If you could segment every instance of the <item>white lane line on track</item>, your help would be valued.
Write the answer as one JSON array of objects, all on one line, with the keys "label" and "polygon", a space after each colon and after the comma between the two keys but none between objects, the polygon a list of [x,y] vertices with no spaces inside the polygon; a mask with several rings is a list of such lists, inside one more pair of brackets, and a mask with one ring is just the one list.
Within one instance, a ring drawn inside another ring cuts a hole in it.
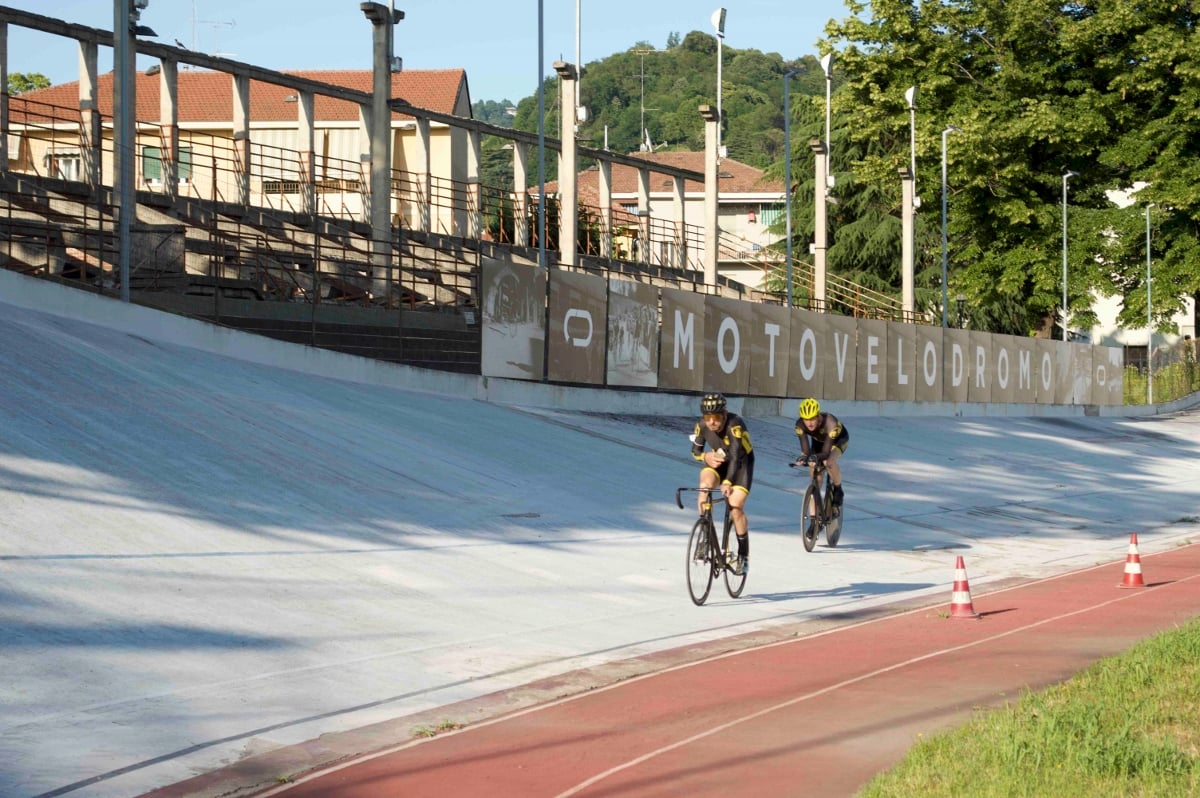
[{"label": "white lane line on track", "polygon": [[[629,678],[577,694],[523,709],[433,737],[414,740],[365,755],[313,772],[260,794],[264,798],[284,793],[297,786],[335,772],[442,738],[466,733],[615,689],[643,680],[731,657],[805,641],[930,610],[930,604],[903,612],[824,630],[801,638],[793,638],[720,654]],[[683,746],[770,713],[898,669],[916,663],[999,639],[1033,628],[1147,594],[1142,591],[1133,591],[1114,599],[1047,619],[973,642],[910,659],[787,701],[734,720],[648,753],[596,775],[559,794],[554,798],[568,798],[610,776]],[[1003,588],[980,596],[994,595],[1115,566],[1113,561]],[[1171,549],[1163,552],[1141,555],[1141,560],[1179,550]],[[1172,585],[1200,578],[1199,574],[1176,580]],[[1168,588],[1169,584],[1152,589]]]},{"label": "white lane line on track", "polygon": [[[594,776],[559,794],[554,798],[567,798],[611,776],[661,755],[742,724],[803,702],[908,666],[917,663],[991,642],[1053,622],[1093,611],[1135,597],[1139,593],[1134,593],[1056,616],[958,646],[948,648],[915,657],[774,705],[725,723],[645,754]],[[1193,576],[1177,580],[1173,584],[1189,581],[1198,577]]]}]

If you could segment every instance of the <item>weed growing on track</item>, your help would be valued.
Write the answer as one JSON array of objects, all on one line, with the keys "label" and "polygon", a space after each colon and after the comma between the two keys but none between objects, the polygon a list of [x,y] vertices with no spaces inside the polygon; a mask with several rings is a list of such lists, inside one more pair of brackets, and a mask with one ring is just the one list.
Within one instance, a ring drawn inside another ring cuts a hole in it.
[{"label": "weed growing on track", "polygon": [[975,798],[1024,796],[1181,798],[1200,794],[1200,631],[1200,620],[1142,643],[1122,655],[1099,662],[1062,685],[1024,695],[1019,702],[979,715],[961,728],[919,741],[899,765],[871,781],[859,794],[860,798],[969,795]]}]

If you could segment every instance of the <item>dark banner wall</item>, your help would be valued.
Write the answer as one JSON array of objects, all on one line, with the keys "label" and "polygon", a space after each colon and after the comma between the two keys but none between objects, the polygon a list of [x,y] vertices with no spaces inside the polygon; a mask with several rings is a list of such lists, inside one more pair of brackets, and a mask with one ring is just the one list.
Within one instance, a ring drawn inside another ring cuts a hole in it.
[{"label": "dark banner wall", "polygon": [[659,339],[658,289],[650,285],[613,279],[609,283],[607,359],[607,385],[616,386],[656,387],[658,383]]},{"label": "dark banner wall", "polygon": [[483,375],[573,383],[778,397],[814,396],[833,400],[1118,405],[1123,401],[1123,352],[1116,348],[831,315],[724,298],[565,271],[546,272],[535,267],[486,261],[483,270]]}]

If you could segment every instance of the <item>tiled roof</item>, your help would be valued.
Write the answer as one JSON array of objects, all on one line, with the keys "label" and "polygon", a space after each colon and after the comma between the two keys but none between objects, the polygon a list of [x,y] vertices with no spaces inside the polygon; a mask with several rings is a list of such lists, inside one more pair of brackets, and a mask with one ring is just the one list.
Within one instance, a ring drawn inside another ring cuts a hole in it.
[{"label": "tiled roof", "polygon": [[[227,73],[205,70],[179,70],[177,91],[179,123],[228,123],[232,117],[233,78]],[[392,74],[392,98],[402,99],[415,106],[446,114],[454,114],[461,99],[470,114],[465,71],[461,69],[443,70],[410,70]],[[282,86],[251,80],[250,85],[251,122],[294,122],[297,117],[297,105],[284,99],[297,92]],[[284,73],[293,76],[371,94],[373,73],[369,70],[303,70]],[[160,73],[149,75],[139,72],[136,79],[137,120],[151,122],[159,120]],[[21,97],[37,102],[69,108],[79,107],[79,85],[77,81],[23,93]],[[353,103],[317,95],[314,102],[315,121],[358,121],[358,107]],[[96,93],[101,116],[113,116],[113,76],[111,72],[99,76]],[[394,118],[410,118],[403,114],[394,114]]]},{"label": "tiled roof", "polygon": [[[764,178],[762,170],[726,157],[720,163],[718,171],[720,182],[721,194],[758,193],[773,193],[782,194],[784,189],[782,181]],[[631,155],[658,165],[703,173],[705,153],[686,151],[640,152]],[[623,164],[612,164],[612,194],[617,195],[637,195],[637,169]],[[581,200],[587,204],[599,204],[599,171],[593,168],[578,173],[578,190]],[[673,191],[673,179],[663,173],[651,172],[649,184],[650,193],[657,194]],[[685,193],[700,193],[705,189],[699,181],[685,180]],[[558,191],[557,181],[546,183],[547,194]]]}]

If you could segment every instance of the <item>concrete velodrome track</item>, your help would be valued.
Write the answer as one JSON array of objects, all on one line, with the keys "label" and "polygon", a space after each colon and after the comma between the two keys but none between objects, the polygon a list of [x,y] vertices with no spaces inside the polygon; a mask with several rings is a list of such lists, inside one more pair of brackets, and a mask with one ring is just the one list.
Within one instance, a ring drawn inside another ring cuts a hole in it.
[{"label": "concrete velodrome track", "polygon": [[[785,465],[795,451],[790,402],[745,402],[758,459],[752,502],[753,568],[744,598],[732,601],[718,591],[703,609],[692,606],[683,581],[684,539],[693,518],[673,505],[673,488],[696,481],[686,445],[695,398],[591,391],[428,373],[255,338],[0,272],[0,630],[0,795],[246,794],[290,775],[408,742],[415,728],[450,721],[477,726],[404,750],[436,753],[478,741],[488,719],[631,676],[640,678],[595,698],[656,682],[652,672],[702,659],[695,672],[746,661],[713,655],[749,646],[768,659],[738,668],[728,700],[699,708],[696,724],[671,727],[546,782],[506,794],[672,794],[687,785],[687,767],[653,774],[628,765],[587,787],[584,782],[644,755],[668,763],[690,735],[734,723],[736,744],[789,746],[767,725],[788,717],[785,703],[823,689],[813,673],[779,664],[815,657],[809,632],[847,625],[881,649],[885,623],[924,623],[913,637],[1000,655],[980,640],[1032,623],[1034,600],[1016,609],[999,589],[1024,581],[1067,585],[1069,570],[1098,575],[1099,600],[1082,588],[1066,591],[1101,617],[1138,606],[1160,627],[1196,612],[1183,599],[1196,563],[1172,564],[1200,528],[1200,418],[1183,403],[1144,416],[1086,415],[1078,408],[831,406],[851,427],[845,532],[838,548],[805,553],[795,533],[801,482]],[[958,554],[965,558],[982,621],[942,619]],[[586,734],[586,723],[557,714],[580,699],[513,717],[557,738]],[[1138,533],[1151,588],[1116,591],[1131,531]],[[663,689],[654,702],[633,692],[618,717],[644,710],[664,717],[684,707]],[[846,679],[870,664],[857,642],[828,673]],[[915,721],[873,728],[901,750],[911,740]],[[1107,646],[1081,644],[1055,679],[1105,651]],[[728,760],[750,769],[760,754],[746,749]],[[541,767],[544,739],[533,735],[527,746]],[[956,717],[930,708],[930,728]],[[781,670],[799,679],[779,683],[763,677]],[[1132,621],[1117,646],[1140,636]]]}]

